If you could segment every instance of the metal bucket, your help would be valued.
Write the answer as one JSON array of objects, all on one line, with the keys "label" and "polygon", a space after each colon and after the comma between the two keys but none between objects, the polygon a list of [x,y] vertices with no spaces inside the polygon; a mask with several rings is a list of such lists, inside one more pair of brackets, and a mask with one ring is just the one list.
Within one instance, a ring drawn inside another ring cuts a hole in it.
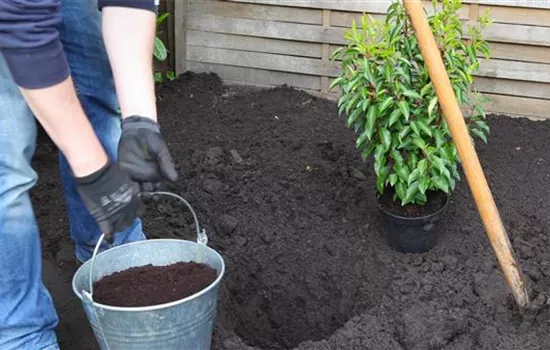
[{"label": "metal bucket", "polygon": [[[194,217],[197,231],[197,242],[173,239],[158,239],[135,242],[115,247],[98,254],[97,253],[104,238],[103,234],[96,246],[93,257],[81,266],[74,275],[72,283],[74,292],[80,299],[101,350],[149,350],[153,349],[174,350],[210,350],[212,336],[217,308],[218,290],[225,271],[225,266],[222,256],[207,246],[207,237],[205,231],[200,229],[198,220],[191,206],[182,198],[169,192],[156,192],[155,194],[167,195],[178,199],[187,205]],[[93,283],[105,276],[115,272],[149,264],[160,266],[189,261],[203,262],[218,271],[218,277],[211,285],[199,292],[186,298],[165,304],[143,307],[118,307],[100,304],[93,301]]]}]

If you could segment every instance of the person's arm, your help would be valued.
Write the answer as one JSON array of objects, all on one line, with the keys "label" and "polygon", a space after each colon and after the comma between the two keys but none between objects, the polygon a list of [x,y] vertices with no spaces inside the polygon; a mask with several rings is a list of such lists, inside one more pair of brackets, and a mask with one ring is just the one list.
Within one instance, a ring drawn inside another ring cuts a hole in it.
[{"label": "person's arm", "polygon": [[174,163],[167,146],[161,134],[157,118],[155,87],[153,76],[153,50],[156,31],[156,11],[155,0],[99,0],[99,7],[103,14],[103,36],[113,74],[122,116],[122,133],[118,151],[120,164],[129,171],[131,178],[140,184],[142,192],[150,192],[159,190],[165,180],[173,182],[178,178]]},{"label": "person's arm", "polygon": [[107,161],[107,156],[95,135],[77,99],[67,62],[60,40],[57,28],[61,20],[59,11],[60,1],[56,0],[0,0],[0,49],[13,78],[36,117],[55,143],[66,156],[76,176],[85,176],[101,168]]},{"label": "person's arm", "polygon": [[78,100],[57,28],[61,20],[60,8],[60,0],[0,0],[0,50],[13,79],[35,116],[55,143],[67,158],[83,201],[104,233],[109,234],[120,231],[132,223],[139,214],[140,206],[136,191],[127,174],[115,163],[110,162],[103,148],[93,130]]},{"label": "person's arm", "polygon": [[[123,118],[136,115],[157,120],[157,114],[153,65],[153,57],[154,41],[156,33],[156,13],[150,8],[146,9],[114,6],[111,0],[108,5],[100,1],[100,5],[103,13],[103,36],[114,78],[118,98]],[[148,3],[152,5],[153,1],[143,1]]]}]

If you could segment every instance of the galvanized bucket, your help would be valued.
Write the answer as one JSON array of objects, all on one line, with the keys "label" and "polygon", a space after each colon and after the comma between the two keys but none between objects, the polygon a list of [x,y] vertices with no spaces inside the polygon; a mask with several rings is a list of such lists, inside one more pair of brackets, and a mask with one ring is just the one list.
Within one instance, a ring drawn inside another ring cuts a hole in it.
[{"label": "galvanized bucket", "polygon": [[[205,231],[200,229],[197,217],[189,203],[183,198],[168,192],[156,192],[155,194],[166,195],[180,200],[188,207],[194,217],[197,233],[197,242],[173,239],[158,239],[141,241],[118,246],[97,254],[104,237],[103,234],[98,242],[92,258],[81,266],[74,275],[72,283],[74,292],[80,299],[101,350],[149,350],[153,349],[174,350],[205,350],[210,349],[216,313],[219,286],[225,272],[225,266],[222,256],[207,246],[207,237]],[[100,304],[93,301],[93,283],[106,275],[133,267],[151,264],[159,266],[188,261],[203,262],[218,271],[218,277],[212,284],[203,290],[186,298],[169,303],[145,307],[118,307]]]}]

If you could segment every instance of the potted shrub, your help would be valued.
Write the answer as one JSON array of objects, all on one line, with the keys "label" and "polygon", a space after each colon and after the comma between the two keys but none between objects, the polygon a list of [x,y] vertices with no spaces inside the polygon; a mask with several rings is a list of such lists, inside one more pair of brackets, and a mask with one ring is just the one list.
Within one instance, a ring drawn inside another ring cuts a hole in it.
[{"label": "potted shrub", "polygon": [[[409,18],[401,2],[394,2],[388,7],[386,19],[376,20],[363,14],[361,28],[353,21],[351,29],[346,32],[346,45],[334,51],[332,61],[341,60],[341,74],[331,84],[331,88],[338,87],[341,93],[338,103],[339,114],[346,114],[348,128],[353,129],[356,140],[356,146],[365,161],[373,155],[379,208],[389,223],[388,235],[390,245],[398,251],[407,252],[426,252],[436,244],[435,222],[447,204],[449,196],[460,179],[458,156],[447,125],[441,110]],[[473,75],[479,68],[479,56],[490,57],[489,46],[482,36],[482,29],[491,24],[488,13],[481,17],[478,25],[469,27],[465,34],[458,13],[462,5],[460,0],[444,0],[433,3],[434,9],[428,18],[458,101],[464,107],[466,119],[471,135],[486,142],[489,131],[484,108],[485,98],[475,90]]]}]

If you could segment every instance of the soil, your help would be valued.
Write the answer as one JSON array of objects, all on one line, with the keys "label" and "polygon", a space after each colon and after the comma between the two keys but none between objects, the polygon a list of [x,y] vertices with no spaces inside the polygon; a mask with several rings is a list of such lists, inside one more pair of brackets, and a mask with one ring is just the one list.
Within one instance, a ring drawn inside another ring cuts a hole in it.
[{"label": "soil", "polygon": [[[494,350],[524,350],[547,349],[550,340],[548,308],[542,310],[532,324],[523,324],[498,265],[465,182],[461,181],[441,217],[439,242],[432,251],[419,255],[404,255],[389,249],[383,235],[384,222],[378,210],[372,164],[362,162],[351,133],[337,114],[336,104],[286,87],[259,91],[225,87],[216,76],[187,74],[163,86],[159,93],[161,123],[181,175],[179,182],[168,188],[190,200],[209,236],[209,245],[222,254],[227,268],[220,292],[219,313],[214,334],[213,349],[378,350]],[[490,115],[492,133],[488,145],[478,144],[478,151],[504,223],[534,295],[550,289],[550,203],[550,157],[548,151],[549,123]],[[59,339],[64,350],[96,349],[94,339],[78,300],[71,294],[70,281],[75,268],[66,222],[54,148],[42,139],[34,163],[42,179],[33,191],[44,247],[44,277],[60,313]],[[193,239],[191,217],[172,201],[149,205],[144,224],[147,236]]]},{"label": "soil", "polygon": [[165,266],[154,266],[150,264],[121,271],[106,276],[94,283],[94,298],[96,302],[106,305],[128,307],[150,306],[168,303],[185,298],[201,291],[213,283],[218,276],[216,270],[202,263],[190,262],[180,262]]}]

